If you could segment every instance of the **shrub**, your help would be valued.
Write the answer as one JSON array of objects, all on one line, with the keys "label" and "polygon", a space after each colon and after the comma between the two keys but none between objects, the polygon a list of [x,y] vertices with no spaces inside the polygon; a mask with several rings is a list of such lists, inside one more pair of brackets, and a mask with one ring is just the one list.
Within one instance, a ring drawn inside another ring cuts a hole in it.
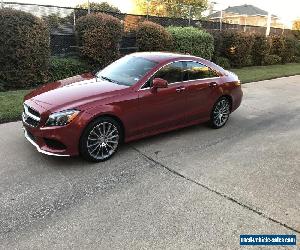
[{"label": "shrub", "polygon": [[300,57],[300,42],[299,39],[296,43],[296,47],[295,56],[296,56]]},{"label": "shrub", "polygon": [[76,58],[66,58],[52,57],[51,60],[49,73],[50,81],[55,81],[67,78],[76,75],[88,72],[92,69],[92,67],[86,63],[83,62]]},{"label": "shrub", "polygon": [[204,31],[197,28],[191,27],[177,27],[171,26],[166,29],[171,33],[173,41],[173,49],[178,52],[184,53],[188,53],[193,55],[208,59],[211,59],[214,51],[214,41],[212,35]]},{"label": "shrub", "polygon": [[285,41],[283,36],[274,35],[269,37],[271,45],[271,49],[270,54],[275,55],[281,56],[279,55],[281,55],[283,50],[284,50],[285,45]]},{"label": "shrub", "polygon": [[290,38],[288,38],[282,35],[276,35],[270,37],[271,47],[271,54],[274,54],[279,56],[282,58],[281,62],[284,63],[292,62],[293,58],[297,52],[297,40]]},{"label": "shrub", "polygon": [[295,56],[294,61],[294,62],[299,63],[300,63],[300,56]]},{"label": "shrub", "polygon": [[2,83],[0,83],[0,92],[1,92],[5,91],[4,84]]},{"label": "shrub", "polygon": [[47,72],[49,64],[50,50],[49,33],[45,24],[41,19],[36,17],[31,14],[22,11],[4,8],[0,10],[0,66],[0,83],[7,89],[27,87],[28,86],[43,82],[47,79]]},{"label": "shrub", "polygon": [[244,64],[243,62],[243,66],[253,66],[254,65],[253,60],[251,55],[248,55],[245,59]]},{"label": "shrub", "polygon": [[281,55],[283,64],[284,63],[288,63],[293,62],[297,51],[297,43],[298,41],[292,38],[285,37],[285,48],[282,54]]},{"label": "shrub", "polygon": [[99,65],[100,67],[104,67],[119,57],[119,42],[121,41],[123,30],[120,20],[116,18],[106,14],[98,13],[94,14],[87,15],[78,19],[76,29],[77,32],[79,45],[81,46],[81,53],[83,58],[88,60],[90,63]]},{"label": "shrub", "polygon": [[138,27],[136,32],[137,40],[137,46],[139,51],[163,51],[168,50],[170,49],[172,40],[171,41],[171,36],[167,30],[162,26],[158,24],[148,21],[143,21]]},{"label": "shrub", "polygon": [[280,56],[276,55],[266,55],[263,61],[263,64],[266,65],[271,65],[280,64],[282,60],[282,58]]},{"label": "shrub", "polygon": [[254,41],[253,36],[247,34],[243,32],[229,31],[225,31],[218,35],[217,38],[219,43],[218,47],[219,51],[218,53],[220,56],[228,58],[230,60],[231,66],[235,67],[239,67],[248,66],[252,64],[251,59],[252,49]]},{"label": "shrub", "polygon": [[265,36],[260,34],[255,34],[253,38],[254,40],[252,50],[252,60],[254,65],[263,65],[264,59],[269,53],[270,51],[270,44]]},{"label": "shrub", "polygon": [[215,57],[215,59],[213,61],[218,65],[225,69],[227,69],[231,68],[230,62],[228,58],[222,57]]},{"label": "shrub", "polygon": [[217,32],[215,31],[211,33],[213,35],[214,43],[214,51],[213,58],[222,57],[226,58],[224,56],[223,50],[222,52],[223,37],[222,32],[217,31]]}]

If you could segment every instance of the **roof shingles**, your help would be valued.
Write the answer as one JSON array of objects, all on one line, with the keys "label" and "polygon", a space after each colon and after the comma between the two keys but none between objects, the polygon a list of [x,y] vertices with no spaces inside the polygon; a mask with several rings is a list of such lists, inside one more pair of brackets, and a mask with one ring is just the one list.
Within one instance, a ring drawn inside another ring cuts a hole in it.
[{"label": "roof shingles", "polygon": [[[244,5],[229,7],[227,9],[223,10],[225,13],[232,13],[240,15],[246,15],[251,16],[255,15],[266,16],[268,15],[268,12],[257,7],[256,6],[244,4]],[[220,11],[210,15],[208,16],[212,18],[216,18],[220,17]]]}]

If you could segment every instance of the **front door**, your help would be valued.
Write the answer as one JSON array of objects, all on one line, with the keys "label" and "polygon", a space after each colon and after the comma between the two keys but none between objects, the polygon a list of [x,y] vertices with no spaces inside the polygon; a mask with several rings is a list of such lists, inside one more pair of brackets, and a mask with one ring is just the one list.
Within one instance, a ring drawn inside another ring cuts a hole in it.
[{"label": "front door", "polygon": [[[186,106],[186,92],[185,85],[182,81],[183,66],[182,62],[174,62],[163,67],[151,77],[145,89],[139,90],[139,115],[140,113],[139,132],[142,134],[150,134],[157,131],[166,130],[169,128],[173,128],[185,122]],[[155,78],[161,78],[168,81],[168,87],[155,90],[151,89],[152,80]]]}]

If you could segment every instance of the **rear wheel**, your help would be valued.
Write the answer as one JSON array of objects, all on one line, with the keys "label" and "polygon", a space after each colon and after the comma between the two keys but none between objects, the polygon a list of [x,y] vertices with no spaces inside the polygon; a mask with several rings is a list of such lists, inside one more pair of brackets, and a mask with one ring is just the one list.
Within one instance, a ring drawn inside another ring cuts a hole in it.
[{"label": "rear wheel", "polygon": [[80,151],[82,156],[87,160],[95,162],[99,162],[107,160],[113,156],[117,150],[120,144],[122,136],[122,131],[119,123],[115,120],[109,117],[100,117],[94,121],[89,124],[83,133],[80,143]]},{"label": "rear wheel", "polygon": [[229,118],[230,112],[230,101],[225,97],[221,97],[215,104],[211,113],[211,118],[210,123],[212,127],[217,129],[222,127],[225,125]]}]

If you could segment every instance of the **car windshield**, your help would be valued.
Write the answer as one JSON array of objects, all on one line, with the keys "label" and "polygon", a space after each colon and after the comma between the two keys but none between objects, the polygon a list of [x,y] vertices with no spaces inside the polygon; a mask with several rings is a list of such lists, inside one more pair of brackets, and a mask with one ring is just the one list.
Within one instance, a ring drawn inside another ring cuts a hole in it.
[{"label": "car windshield", "polygon": [[138,82],[146,73],[159,63],[144,58],[133,56],[125,56],[106,67],[102,71],[98,72],[96,76],[105,80],[119,84],[124,85],[131,86]]}]

